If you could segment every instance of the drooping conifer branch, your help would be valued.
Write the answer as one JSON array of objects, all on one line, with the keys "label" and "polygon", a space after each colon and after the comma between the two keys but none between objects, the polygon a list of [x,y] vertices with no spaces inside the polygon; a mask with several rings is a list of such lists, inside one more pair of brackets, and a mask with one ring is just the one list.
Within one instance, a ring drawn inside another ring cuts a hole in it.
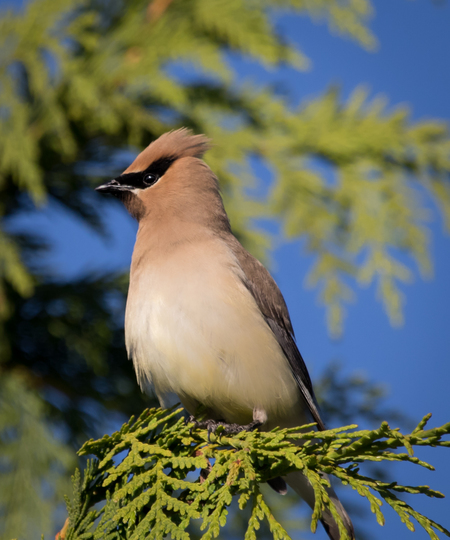
[{"label": "drooping conifer branch", "polygon": [[[219,431],[213,435],[186,424],[179,410],[165,411],[153,409],[144,411],[137,421],[133,418],[118,431],[99,440],[86,442],[79,453],[93,456],[82,475],[77,471],[74,477],[74,493],[72,501],[67,501],[70,521],[67,540],[98,538],[161,538],[167,535],[176,539],[189,539],[188,527],[193,520],[201,520],[202,539],[216,538],[226,524],[229,506],[235,496],[241,509],[250,503],[251,511],[245,538],[254,540],[261,521],[267,520],[274,539],[289,539],[288,532],[272,513],[260,489],[261,484],[272,478],[300,469],[314,487],[317,502],[313,512],[311,528],[314,532],[323,511],[327,506],[340,521],[326,490],[328,482],[323,473],[336,477],[366,498],[379,525],[385,524],[381,508],[384,501],[392,507],[410,530],[414,530],[412,517],[425,529],[433,540],[438,539],[437,533],[450,536],[448,530],[416,511],[397,496],[402,493],[419,494],[441,498],[443,494],[426,486],[407,486],[371,478],[360,473],[359,467],[366,462],[406,461],[433,470],[433,466],[413,456],[413,446],[450,446],[450,441],[442,438],[450,433],[450,422],[438,428],[424,429],[431,415],[427,415],[410,434],[404,434],[383,422],[377,430],[357,430],[355,425],[319,432],[313,430],[313,424],[293,429],[276,429],[268,433],[244,432],[231,436]],[[396,453],[399,448],[405,448],[407,453]],[[347,537],[344,530],[342,540]]]}]

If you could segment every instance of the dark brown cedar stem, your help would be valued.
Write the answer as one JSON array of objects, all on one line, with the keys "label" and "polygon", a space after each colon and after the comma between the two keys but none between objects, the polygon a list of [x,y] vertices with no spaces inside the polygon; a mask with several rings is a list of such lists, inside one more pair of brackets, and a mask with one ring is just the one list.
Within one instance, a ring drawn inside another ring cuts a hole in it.
[{"label": "dark brown cedar stem", "polygon": [[173,0],[154,0],[148,4],[146,17],[148,22],[155,23],[165,12],[171,4]]}]

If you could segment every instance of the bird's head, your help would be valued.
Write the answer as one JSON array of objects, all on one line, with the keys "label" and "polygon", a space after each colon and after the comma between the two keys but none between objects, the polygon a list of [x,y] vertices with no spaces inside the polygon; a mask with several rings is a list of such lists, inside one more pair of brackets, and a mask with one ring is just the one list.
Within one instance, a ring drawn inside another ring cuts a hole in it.
[{"label": "bird's head", "polygon": [[209,140],[203,135],[193,135],[186,127],[164,134],[148,146],[120,176],[96,188],[98,192],[111,194],[122,200],[130,214],[139,221],[148,214],[159,215],[163,213],[189,212],[195,214],[197,206],[212,206],[204,199],[220,197],[216,178],[204,162],[200,159],[210,146]]}]

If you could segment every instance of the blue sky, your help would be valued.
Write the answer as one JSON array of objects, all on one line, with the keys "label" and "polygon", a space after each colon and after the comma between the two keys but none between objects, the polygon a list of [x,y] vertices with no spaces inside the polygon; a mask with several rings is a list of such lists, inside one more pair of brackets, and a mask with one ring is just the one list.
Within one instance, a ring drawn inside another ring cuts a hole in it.
[{"label": "blue sky", "polygon": [[[299,345],[313,378],[319,375],[330,360],[340,360],[346,373],[361,372],[372,380],[385,383],[389,390],[388,404],[401,409],[417,421],[428,412],[433,412],[432,426],[450,421],[450,400],[448,387],[450,379],[450,238],[445,234],[442,221],[430,200],[433,213],[431,250],[434,262],[434,278],[423,282],[417,275],[414,284],[402,288],[406,296],[405,323],[401,328],[392,328],[372,287],[358,291],[357,302],[349,306],[343,338],[331,341],[326,328],[324,308],[317,303],[317,291],[304,288],[305,278],[312,263],[298,242],[282,245],[275,250],[273,273],[288,303]],[[450,120],[450,4],[443,2],[396,0],[377,0],[375,4],[376,12],[371,27],[380,42],[377,52],[369,53],[351,41],[331,35],[325,25],[317,25],[305,18],[283,18],[280,22],[288,38],[298,44],[312,61],[312,69],[304,74],[285,67],[269,73],[251,63],[239,62],[235,66],[240,77],[263,83],[274,80],[282,83],[289,91],[294,102],[322,93],[330,84],[339,84],[345,99],[359,84],[365,84],[373,95],[383,93],[392,105],[405,104],[410,107],[415,120],[432,117]],[[112,233],[110,242],[106,242],[95,236],[91,230],[55,208],[24,217],[23,225],[29,224],[51,235],[55,246],[51,259],[64,274],[75,276],[88,270],[123,268],[129,264],[137,225],[118,208],[108,210],[105,219]],[[438,471],[433,473],[406,465],[396,467],[397,481],[413,484],[426,484],[447,494],[447,499],[428,501],[418,496],[407,500],[416,508],[449,528],[450,471],[448,450],[418,451],[418,456],[433,463]],[[370,516],[374,538],[387,538],[421,540],[430,537],[419,528],[413,536],[392,512],[386,511],[387,523],[382,530]],[[324,539],[325,535],[321,529],[311,538]],[[68,241],[61,241],[62,232]]]}]

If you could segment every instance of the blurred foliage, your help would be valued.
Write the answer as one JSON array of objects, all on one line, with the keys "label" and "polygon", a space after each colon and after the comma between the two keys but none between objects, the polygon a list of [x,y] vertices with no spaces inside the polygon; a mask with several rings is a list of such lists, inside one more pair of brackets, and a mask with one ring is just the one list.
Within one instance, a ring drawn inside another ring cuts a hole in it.
[{"label": "blurred foliage", "polygon": [[[3,397],[10,385],[17,385],[17,400],[2,400],[2,407],[15,407],[15,440],[55,432],[43,447],[42,467],[14,479],[24,505],[15,509],[25,528],[52,518],[44,496],[36,513],[29,511],[51,455],[61,455],[61,464],[50,473],[64,479],[62,441],[77,446],[86,438],[144,409],[144,398],[136,389],[135,377],[124,353],[122,319],[128,277],[109,274],[79,277],[69,282],[40,264],[48,245],[31,227],[19,236],[11,224],[26,212],[54,201],[91,226],[94,232],[104,233],[101,217],[106,203],[91,188],[129,164],[123,161],[124,151],[136,153],[164,131],[184,125],[212,137],[215,145],[206,158],[220,179],[226,206],[236,234],[255,255],[263,259],[271,243],[267,233],[254,226],[254,218],[267,216],[283,221],[286,237],[303,237],[315,262],[308,281],[319,288],[332,333],[341,331],[345,303],[360,285],[376,282],[379,294],[393,322],[400,321],[402,300],[397,283],[412,279],[412,268],[405,266],[405,255],[425,273],[431,269],[423,198],[433,196],[450,226],[449,143],[447,128],[440,121],[412,122],[405,108],[388,110],[381,99],[370,100],[360,88],[343,104],[335,88],[295,108],[272,87],[256,87],[236,81],[232,58],[243,58],[273,69],[282,64],[305,70],[310,61],[276,29],[281,15],[304,15],[326,23],[331,30],[371,50],[377,44],[368,27],[372,9],[369,0],[59,0],[35,0],[0,14],[0,371]],[[370,407],[364,406],[372,387],[353,381],[339,387],[329,378],[323,399],[346,400],[357,394],[361,414],[372,420]],[[251,196],[261,184],[251,167],[255,159],[269,167],[273,186],[265,200]],[[5,475],[22,469],[22,454],[5,450]],[[36,432],[18,429],[20,417]],[[0,497],[0,515],[4,515],[9,502]],[[25,413],[19,413],[30,399],[37,403]],[[2,539],[11,534],[0,528]]]},{"label": "blurred foliage", "polygon": [[74,454],[61,438],[54,433],[46,419],[46,408],[37,393],[28,387],[25,375],[19,372],[0,378],[0,473],[1,477],[0,504],[1,514],[0,535],[5,538],[28,538],[36,535],[36,530],[51,533],[52,529],[52,513],[70,487],[67,476],[75,465]]},{"label": "blurred foliage", "polygon": [[[393,482],[387,483],[361,474],[360,467],[366,462],[409,462],[433,470],[432,466],[413,456],[413,446],[449,447],[450,441],[441,438],[450,434],[450,423],[438,428],[424,429],[431,415],[426,416],[410,434],[404,435],[384,422],[375,430],[353,431],[357,425],[319,432],[310,429],[316,424],[290,429],[275,429],[270,432],[242,432],[236,435],[227,435],[220,426],[214,435],[189,424],[179,416],[183,409],[171,412],[155,409],[144,411],[137,420],[133,418],[118,431],[97,441],[87,441],[80,451],[81,455],[94,454],[95,459],[88,463],[82,481],[78,470],[74,478],[74,497],[68,503],[69,525],[67,540],[103,538],[120,539],[157,539],[167,537],[186,540],[192,537],[187,530],[193,520],[201,520],[201,538],[208,540],[218,537],[227,522],[229,507],[234,497],[238,499],[239,509],[251,506],[251,515],[245,527],[245,540],[256,540],[261,522],[268,522],[272,538],[281,540],[291,537],[269,507],[259,485],[273,478],[300,470],[310,481],[315,493],[315,503],[310,530],[315,531],[324,510],[329,509],[338,523],[342,540],[350,538],[326,489],[330,483],[322,474],[335,476],[367,499],[379,525],[384,525],[385,521],[381,508],[383,500],[394,509],[410,531],[414,531],[413,518],[426,530],[432,540],[438,540],[437,531],[450,536],[449,531],[416,511],[399,498],[398,494],[424,494],[430,497],[444,497],[441,493],[424,486],[403,486]],[[393,452],[404,447],[407,453]]]},{"label": "blurred foliage", "polygon": [[[436,197],[446,217],[450,216],[450,193],[448,183],[450,144],[446,125],[436,121],[412,123],[404,107],[388,111],[382,99],[369,100],[361,88],[342,104],[335,89],[293,110],[273,89],[235,84],[229,53],[238,54],[268,66],[285,64],[302,70],[308,64],[303,54],[284,40],[275,27],[277,8],[327,19],[331,27],[369,47],[375,42],[366,25],[371,5],[363,0],[336,2],[214,0],[214,8],[204,0],[186,2],[165,0],[122,2],[35,0],[18,13],[5,13],[0,24],[1,67],[0,184],[8,195],[0,210],[5,217],[18,210],[25,201],[17,192],[26,192],[36,204],[52,196],[98,227],[98,198],[87,193],[101,168],[104,175],[118,166],[111,162],[119,149],[142,147],[166,130],[183,125],[208,134],[216,143],[207,160],[222,182],[226,204],[234,229],[250,249],[261,257],[268,241],[266,234],[249,227],[250,218],[271,213],[282,218],[288,238],[303,236],[316,259],[308,281],[320,289],[333,333],[341,330],[344,302],[353,298],[353,285],[374,283],[393,323],[402,321],[402,299],[397,282],[410,281],[412,274],[399,255],[404,251],[425,273],[430,271],[425,213],[419,185]],[[8,249],[2,250],[3,313],[7,304],[5,281],[22,294],[30,294],[32,283],[6,230],[1,241]],[[257,156],[272,170],[275,184],[267,202],[249,199],[247,187],[258,184],[250,166],[248,156]],[[313,159],[328,166],[328,174],[312,163]]]}]

